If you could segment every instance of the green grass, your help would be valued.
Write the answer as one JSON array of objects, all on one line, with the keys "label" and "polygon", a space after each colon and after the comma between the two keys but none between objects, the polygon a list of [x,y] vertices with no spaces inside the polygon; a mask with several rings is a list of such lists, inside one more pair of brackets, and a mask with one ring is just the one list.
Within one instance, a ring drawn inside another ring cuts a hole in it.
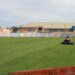
[{"label": "green grass", "polygon": [[[0,75],[8,75],[9,72],[13,72],[23,70],[36,69],[54,67],[58,67],[71,66],[75,66],[75,45],[62,45],[60,44],[61,42],[64,38],[0,38]],[[75,38],[71,38],[74,42],[75,42]]]}]

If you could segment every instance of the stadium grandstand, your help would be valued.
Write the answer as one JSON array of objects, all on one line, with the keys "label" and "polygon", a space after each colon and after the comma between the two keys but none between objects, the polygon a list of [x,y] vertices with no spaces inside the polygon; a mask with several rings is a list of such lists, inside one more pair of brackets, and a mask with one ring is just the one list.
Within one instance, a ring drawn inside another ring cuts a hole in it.
[{"label": "stadium grandstand", "polygon": [[20,27],[18,31],[21,32],[35,32],[48,33],[71,33],[75,34],[75,23],[55,23],[41,22],[35,22],[31,23],[28,23],[28,24],[21,27]]}]

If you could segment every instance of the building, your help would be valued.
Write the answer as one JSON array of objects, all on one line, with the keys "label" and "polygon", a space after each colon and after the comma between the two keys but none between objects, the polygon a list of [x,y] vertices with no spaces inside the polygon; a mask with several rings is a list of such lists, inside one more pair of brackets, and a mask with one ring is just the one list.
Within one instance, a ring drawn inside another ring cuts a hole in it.
[{"label": "building", "polygon": [[10,29],[4,28],[0,28],[0,34],[8,34],[12,31]]},{"label": "building", "polygon": [[40,33],[38,32],[43,33],[75,33],[75,23],[55,23],[41,22],[32,22],[34,23],[30,23],[26,25],[19,28],[18,32],[24,33],[27,32],[37,32]]}]

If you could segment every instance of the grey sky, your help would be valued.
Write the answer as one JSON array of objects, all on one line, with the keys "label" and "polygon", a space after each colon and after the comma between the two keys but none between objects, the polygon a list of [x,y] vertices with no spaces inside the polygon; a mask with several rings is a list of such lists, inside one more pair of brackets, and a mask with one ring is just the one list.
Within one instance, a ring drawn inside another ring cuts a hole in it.
[{"label": "grey sky", "polygon": [[40,22],[38,21],[43,22],[75,22],[75,0],[0,0],[0,25],[5,26],[9,26],[18,25],[16,26],[21,25],[23,25],[30,22]]}]

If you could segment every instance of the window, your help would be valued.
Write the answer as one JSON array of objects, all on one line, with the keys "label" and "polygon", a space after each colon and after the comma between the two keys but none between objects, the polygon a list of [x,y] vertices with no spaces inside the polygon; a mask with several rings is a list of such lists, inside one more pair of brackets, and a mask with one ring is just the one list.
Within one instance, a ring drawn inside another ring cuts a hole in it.
[{"label": "window", "polygon": [[73,29],[69,29],[69,32],[73,32]]},{"label": "window", "polygon": [[38,31],[42,31],[42,27],[40,27],[39,26]]},{"label": "window", "polygon": [[32,32],[32,29],[28,29],[28,32]]}]

